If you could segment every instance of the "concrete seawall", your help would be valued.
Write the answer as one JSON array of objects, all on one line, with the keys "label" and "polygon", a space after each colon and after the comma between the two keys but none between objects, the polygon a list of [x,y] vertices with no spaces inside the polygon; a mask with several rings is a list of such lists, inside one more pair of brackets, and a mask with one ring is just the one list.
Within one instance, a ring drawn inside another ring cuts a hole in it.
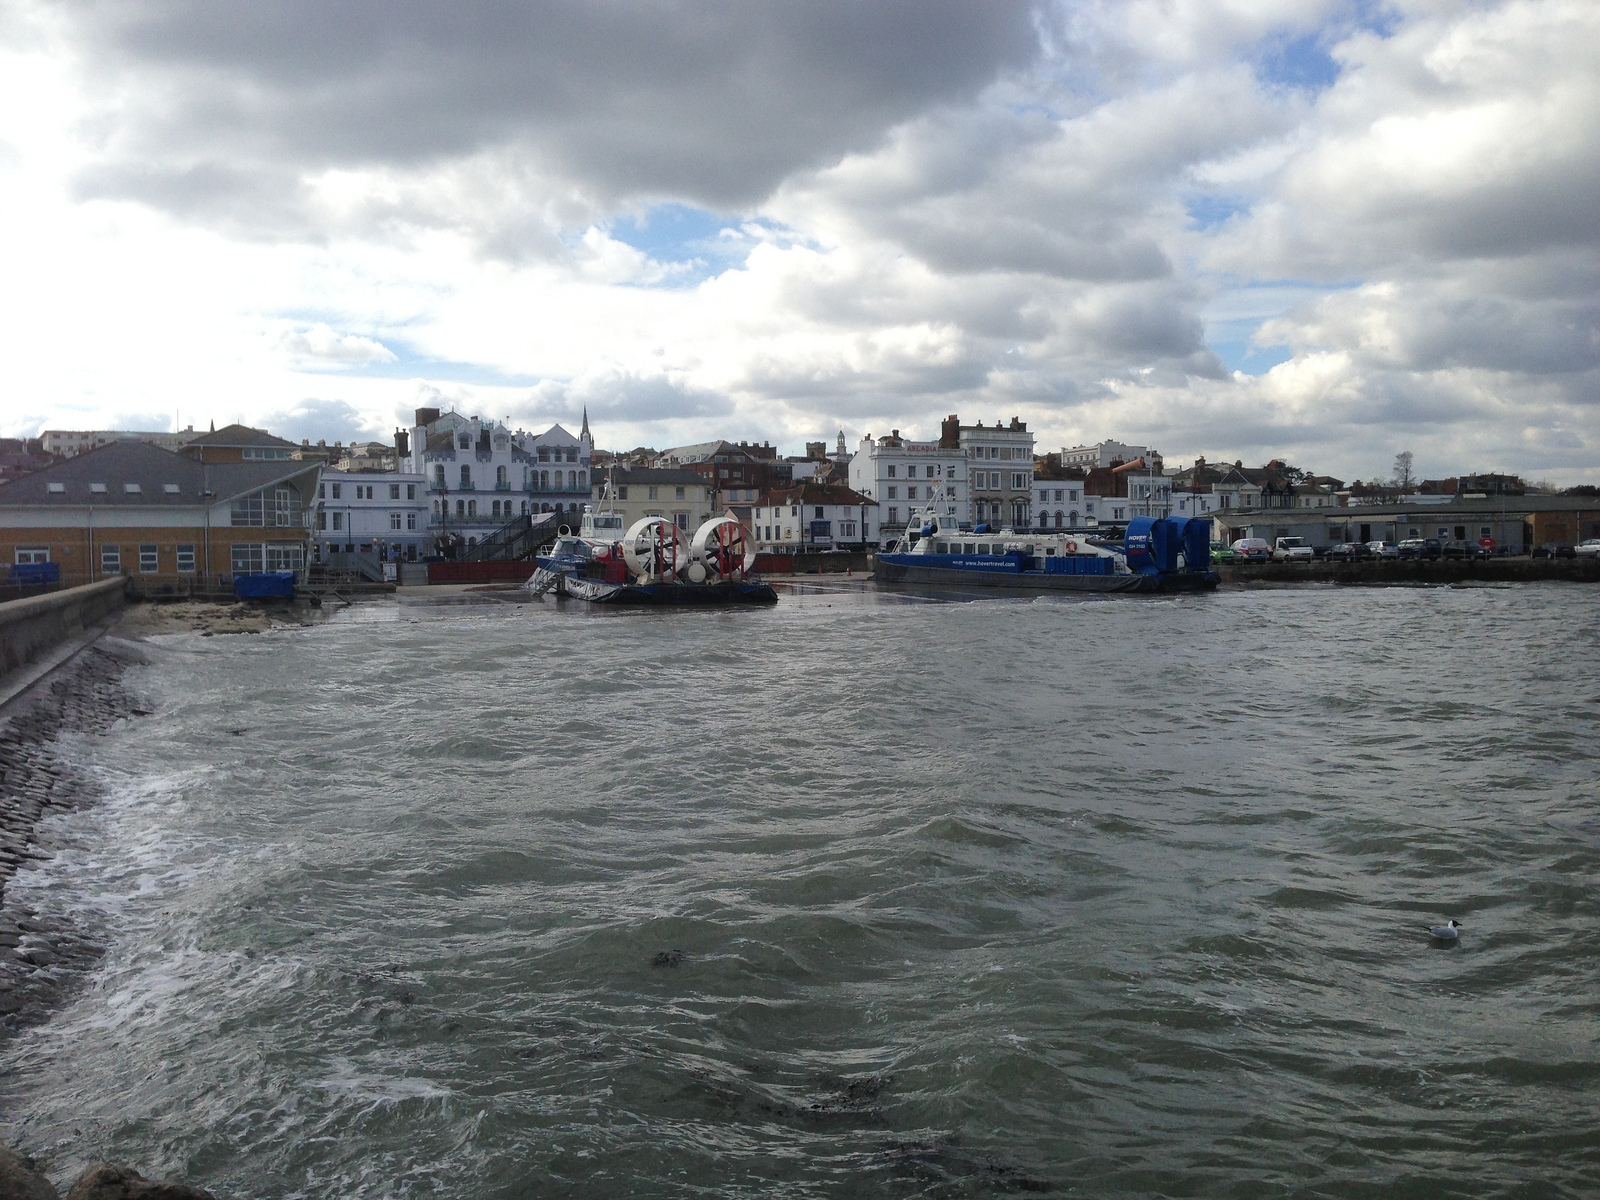
[{"label": "concrete seawall", "polygon": [[85,627],[120,609],[125,601],[126,584],[122,576],[46,594],[0,603],[0,675],[4,675],[37,659],[61,643],[82,633]]},{"label": "concrete seawall", "polygon": [[1330,582],[1358,585],[1450,584],[1467,582],[1494,583],[1556,581],[1600,583],[1600,563],[1593,559],[1530,559],[1523,556],[1485,559],[1453,560],[1386,559],[1338,562],[1243,564],[1215,564],[1215,568],[1225,584]]}]

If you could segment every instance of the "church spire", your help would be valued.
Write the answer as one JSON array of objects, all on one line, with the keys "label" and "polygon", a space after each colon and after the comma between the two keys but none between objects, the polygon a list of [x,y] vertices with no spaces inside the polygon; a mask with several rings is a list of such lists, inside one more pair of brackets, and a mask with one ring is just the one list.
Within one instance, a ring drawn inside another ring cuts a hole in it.
[{"label": "church spire", "polygon": [[581,435],[582,440],[592,441],[592,436],[590,431],[586,404],[583,409],[583,415]]}]

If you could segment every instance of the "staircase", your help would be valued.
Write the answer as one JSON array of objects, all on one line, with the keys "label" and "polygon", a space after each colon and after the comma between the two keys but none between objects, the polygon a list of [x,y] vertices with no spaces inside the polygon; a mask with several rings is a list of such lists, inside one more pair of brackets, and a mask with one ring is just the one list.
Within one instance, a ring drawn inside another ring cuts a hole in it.
[{"label": "staircase", "polygon": [[540,547],[551,541],[560,525],[569,518],[569,514],[544,513],[517,517],[479,540],[476,545],[464,548],[458,557],[463,561],[512,561],[531,559]]}]

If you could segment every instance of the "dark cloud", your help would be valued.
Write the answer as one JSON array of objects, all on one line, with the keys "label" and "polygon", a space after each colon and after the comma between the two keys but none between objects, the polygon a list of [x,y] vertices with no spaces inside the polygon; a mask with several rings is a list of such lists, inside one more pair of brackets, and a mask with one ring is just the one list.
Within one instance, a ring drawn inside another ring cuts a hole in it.
[{"label": "dark cloud", "polygon": [[121,96],[108,127],[107,158],[84,181],[90,192],[127,195],[187,213],[259,204],[270,219],[303,174],[325,168],[426,167],[496,150],[522,154],[598,201],[629,197],[675,197],[726,210],[758,201],[791,172],[873,145],[890,126],[936,104],[963,99],[1037,55],[1033,13],[1023,0],[930,4],[920,0],[631,3],[567,0],[549,3],[315,2],[218,5],[199,0],[106,0],[63,10],[106,94]]}]

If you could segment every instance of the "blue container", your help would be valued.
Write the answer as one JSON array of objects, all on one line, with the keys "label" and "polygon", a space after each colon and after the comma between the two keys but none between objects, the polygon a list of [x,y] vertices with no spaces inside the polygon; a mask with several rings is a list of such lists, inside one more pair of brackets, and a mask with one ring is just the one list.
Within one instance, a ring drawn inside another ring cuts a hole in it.
[{"label": "blue container", "polygon": [[294,594],[295,576],[293,572],[236,575],[234,581],[235,595],[241,599],[292,598]]},{"label": "blue container", "polygon": [[61,569],[59,563],[37,563],[33,564],[18,564],[10,567],[7,580],[8,584],[33,586],[59,584],[61,577]]}]

